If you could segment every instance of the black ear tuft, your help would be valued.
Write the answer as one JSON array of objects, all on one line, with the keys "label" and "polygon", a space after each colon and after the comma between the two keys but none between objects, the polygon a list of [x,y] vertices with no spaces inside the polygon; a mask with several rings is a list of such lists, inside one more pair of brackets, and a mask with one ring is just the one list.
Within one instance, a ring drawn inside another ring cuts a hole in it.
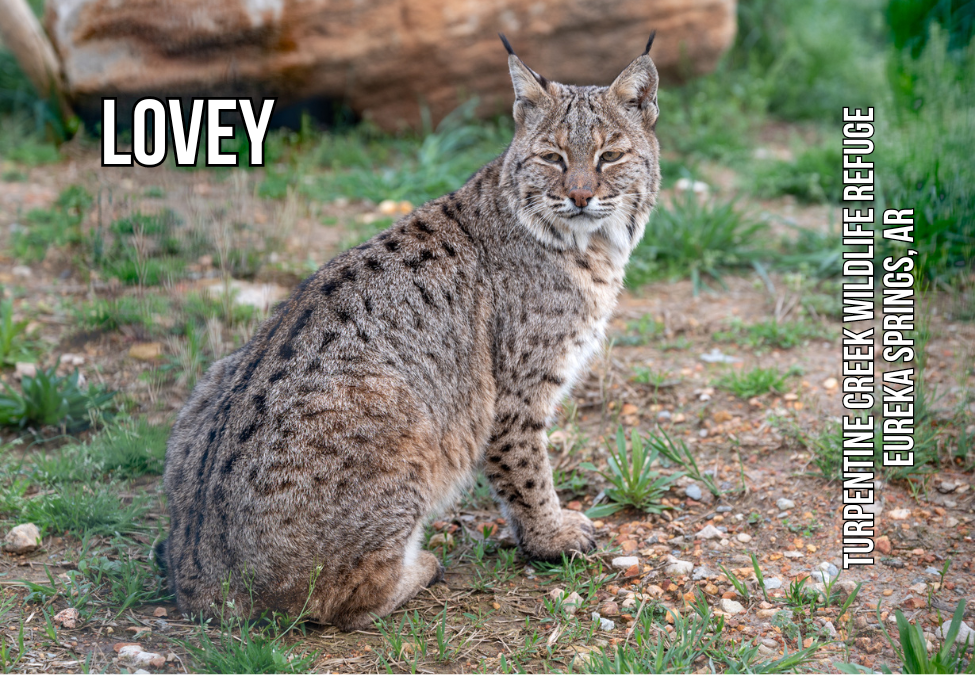
[{"label": "black ear tuft", "polygon": [[[648,55],[654,40],[656,34],[656,30],[653,30],[650,35],[643,55]],[[503,35],[502,37],[503,41],[504,39]],[[505,41],[506,45],[507,43],[506,39]]]},{"label": "black ear tuft", "polygon": [[[503,33],[498,33],[501,40],[509,55],[515,55],[514,51],[508,40]],[[652,37],[651,40],[652,42]]]}]

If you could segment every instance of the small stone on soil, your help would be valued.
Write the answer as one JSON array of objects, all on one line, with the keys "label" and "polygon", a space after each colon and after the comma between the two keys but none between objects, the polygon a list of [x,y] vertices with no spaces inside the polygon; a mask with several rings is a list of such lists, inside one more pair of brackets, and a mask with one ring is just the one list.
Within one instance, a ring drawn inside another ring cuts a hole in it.
[{"label": "small stone on soil", "polygon": [[15,554],[24,554],[35,550],[38,548],[40,537],[40,532],[37,526],[32,523],[25,523],[16,526],[9,531],[4,539],[4,543],[3,547],[5,551]]}]

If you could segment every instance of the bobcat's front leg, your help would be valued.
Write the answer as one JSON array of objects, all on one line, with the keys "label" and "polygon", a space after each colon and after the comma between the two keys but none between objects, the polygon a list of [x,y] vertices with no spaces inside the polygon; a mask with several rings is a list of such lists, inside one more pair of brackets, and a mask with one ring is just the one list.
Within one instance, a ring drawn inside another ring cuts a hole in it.
[{"label": "bobcat's front leg", "polygon": [[531,411],[522,409],[519,413],[511,409],[498,415],[486,454],[485,471],[505,515],[524,553],[532,558],[550,561],[560,561],[563,553],[588,552],[594,548],[594,529],[589,519],[582,513],[561,509],[553,482],[542,418],[534,416]]}]

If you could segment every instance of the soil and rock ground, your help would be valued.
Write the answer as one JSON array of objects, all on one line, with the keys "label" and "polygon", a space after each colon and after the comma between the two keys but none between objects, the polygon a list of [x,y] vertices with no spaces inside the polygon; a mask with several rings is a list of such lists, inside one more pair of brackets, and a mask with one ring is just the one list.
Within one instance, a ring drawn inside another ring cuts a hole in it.
[{"label": "soil and rock ground", "polygon": [[[39,547],[0,557],[0,666],[15,671],[200,672],[307,670],[340,672],[597,671],[836,671],[836,663],[901,667],[884,631],[896,638],[895,610],[920,627],[933,647],[960,600],[975,601],[972,460],[975,329],[958,293],[928,293],[918,302],[927,322],[925,462],[912,471],[877,475],[877,564],[841,572],[841,496],[835,423],[841,413],[841,369],[836,286],[799,272],[751,272],[651,282],[624,292],[612,324],[610,342],[566,403],[550,435],[550,452],[564,507],[595,512],[599,549],[559,565],[529,564],[517,552],[483,481],[428,527],[428,546],[445,560],[447,578],[368,631],[350,634],[281,617],[261,629],[217,621],[203,627],[178,614],[149,554],[167,526],[160,476],[167,426],[208,362],[243,342],[269,307],[312,269],[410,209],[404,201],[317,200],[289,187],[283,197],[263,196],[274,172],[100,168],[96,147],[78,142],[56,164],[34,167],[6,162],[0,189],[0,226],[5,234],[0,279],[10,303],[1,325],[8,395],[47,373],[55,380],[79,371],[89,391],[117,392],[112,400],[46,424],[40,413],[5,431],[0,506],[7,529],[31,521],[41,528]],[[615,500],[604,474],[620,428],[629,459],[635,433],[650,447],[689,451],[682,464],[659,455],[648,469],[670,478],[636,499],[649,510],[607,508]],[[770,226],[764,237],[786,237],[796,224],[824,234],[833,208],[783,199],[744,198],[734,208]],[[736,178],[728,168],[704,165],[698,175],[710,193],[731,194]],[[669,182],[661,202],[677,205],[695,184]],[[766,151],[789,153],[770,130]],[[313,170],[295,180],[310,185],[318,178]]]}]

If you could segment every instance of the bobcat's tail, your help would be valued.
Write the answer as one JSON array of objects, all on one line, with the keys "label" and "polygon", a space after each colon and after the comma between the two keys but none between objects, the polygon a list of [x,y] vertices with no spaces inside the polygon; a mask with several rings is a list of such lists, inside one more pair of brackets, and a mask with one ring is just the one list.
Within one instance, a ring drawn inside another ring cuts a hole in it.
[{"label": "bobcat's tail", "polygon": [[168,539],[163,539],[155,545],[154,550],[153,548],[155,563],[164,576],[168,576]]}]

